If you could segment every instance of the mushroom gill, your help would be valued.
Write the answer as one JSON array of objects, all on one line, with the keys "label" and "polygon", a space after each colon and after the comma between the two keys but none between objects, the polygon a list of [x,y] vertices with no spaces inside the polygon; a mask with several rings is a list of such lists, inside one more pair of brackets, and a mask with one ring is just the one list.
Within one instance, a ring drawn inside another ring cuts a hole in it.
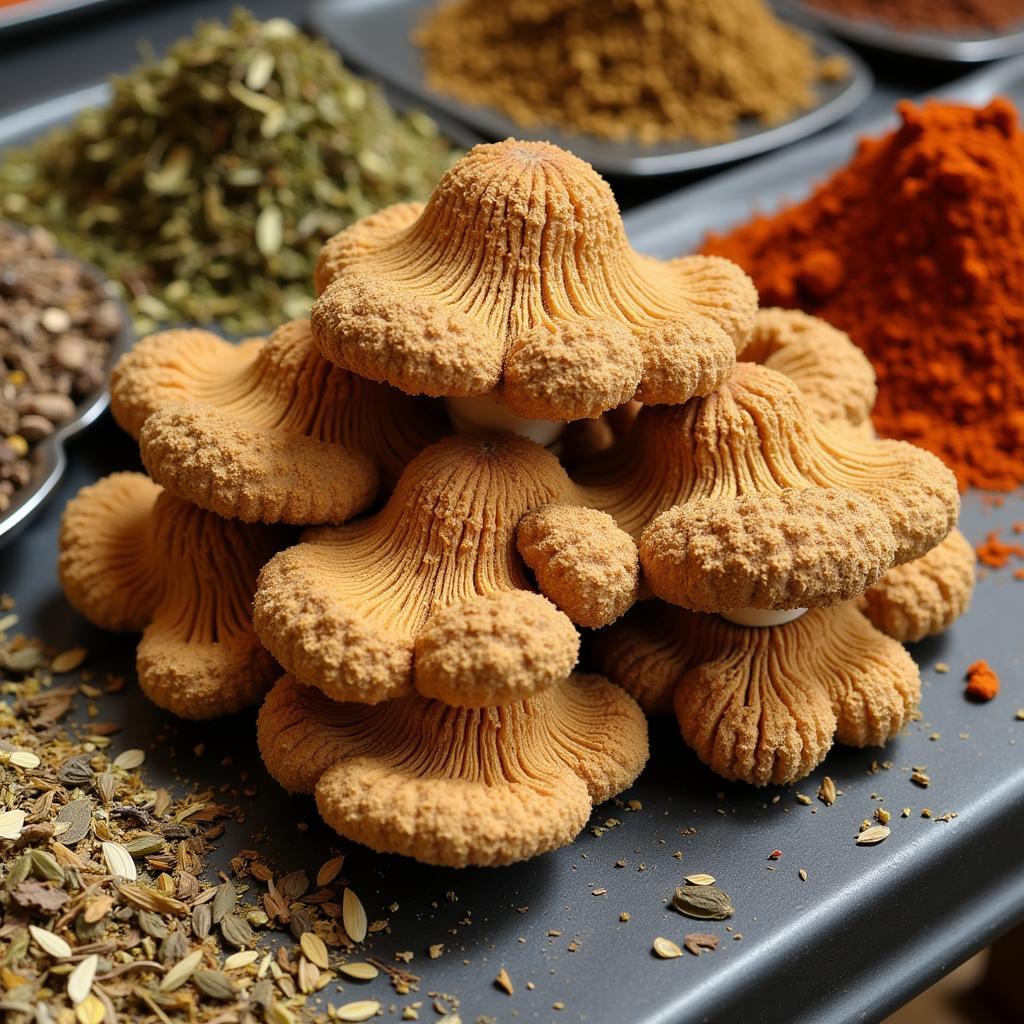
[{"label": "mushroom gill", "polygon": [[574,675],[527,699],[500,707],[458,708],[414,694],[380,704],[336,703],[287,675],[274,686],[259,713],[258,736],[261,754],[271,774],[290,791],[314,793],[323,819],[341,834],[381,852],[400,853],[426,863],[455,867],[500,865],[522,860],[567,844],[584,826],[593,806],[627,788],[641,772],[648,755],[646,723],[634,700],[599,676]]},{"label": "mushroom gill", "polygon": [[251,626],[251,602],[259,569],[284,540],[280,530],[225,520],[165,493],[140,473],[118,473],[85,488],[67,505],[62,521],[59,569],[67,599],[92,622],[109,629],[143,630],[136,661],[141,689],[158,705],[184,718],[211,718],[258,702],[280,671],[259,643]]}]

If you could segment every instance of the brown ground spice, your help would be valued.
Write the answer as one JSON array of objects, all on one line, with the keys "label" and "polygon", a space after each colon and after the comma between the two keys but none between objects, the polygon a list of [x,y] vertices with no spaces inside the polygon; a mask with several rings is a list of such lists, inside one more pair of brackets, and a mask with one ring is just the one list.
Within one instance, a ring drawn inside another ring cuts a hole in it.
[{"label": "brown ground spice", "polygon": [[885,22],[900,28],[926,28],[942,31],[952,31],[965,28],[1003,30],[1024,18],[1024,2],[1020,0],[809,0],[812,6],[853,18],[868,18]]},{"label": "brown ground spice", "polygon": [[524,126],[546,123],[608,139],[634,138],[647,143],[690,137],[705,142],[733,137],[738,120],[749,117],[767,123],[779,122],[816,103],[815,81],[844,75],[846,64],[819,60],[805,36],[777,20],[763,0],[507,0],[453,0],[433,9],[413,38],[424,50],[430,86],[468,102],[496,107]]}]

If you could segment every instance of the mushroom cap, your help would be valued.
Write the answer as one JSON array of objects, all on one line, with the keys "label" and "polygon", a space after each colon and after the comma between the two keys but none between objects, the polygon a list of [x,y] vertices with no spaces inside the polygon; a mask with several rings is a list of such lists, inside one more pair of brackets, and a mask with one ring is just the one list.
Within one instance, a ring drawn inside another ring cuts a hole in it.
[{"label": "mushroom cap", "polygon": [[567,844],[583,828],[593,806],[632,784],[648,757],[646,722],[632,698],[600,677],[575,675],[526,700],[496,708],[459,708],[415,695],[376,705],[337,703],[286,675],[268,695],[258,718],[259,751],[272,775],[290,791],[314,792],[321,816],[340,833],[380,852],[400,853],[426,863],[456,867],[510,864]]},{"label": "mushroom cap", "polygon": [[68,503],[62,515],[59,545],[58,573],[65,595],[74,608],[100,628],[117,631],[142,631],[151,619],[161,595],[160,580],[151,563],[154,507],[162,489],[140,472],[117,472],[83,488]]},{"label": "mushroom cap", "polygon": [[974,588],[976,555],[973,546],[959,530],[954,529],[941,543],[919,559],[891,569],[863,595],[859,603],[861,610],[877,628],[900,642],[915,642],[945,630],[968,609]]},{"label": "mushroom cap", "polygon": [[[415,641],[433,617],[445,609],[493,592],[532,590],[528,574],[515,549],[515,528],[526,511],[564,498],[573,488],[555,457],[535,443],[514,435],[461,435],[448,438],[427,449],[410,463],[385,507],[373,517],[346,526],[308,531],[301,543],[275,556],[262,571],[254,605],[255,630],[287,671],[335,699],[376,702],[411,692]],[[521,665],[534,664],[536,686],[550,677],[540,650],[544,637],[535,635]],[[452,633],[452,617],[447,617],[433,634],[433,643]],[[483,694],[490,684],[477,680]]]},{"label": "mushroom cap", "polygon": [[577,662],[580,638],[571,621],[543,595],[518,590],[492,592],[443,608],[430,618],[416,638],[414,648],[416,689],[422,694],[455,706],[476,707],[495,706],[521,700],[568,677]]},{"label": "mushroom cap", "polygon": [[593,509],[566,505],[550,505],[528,512],[520,521],[517,532],[517,549],[534,573],[543,592],[576,623],[590,627],[606,626],[626,611],[636,599],[639,583],[639,562],[636,546],[630,537],[618,528],[610,515]]},{"label": "mushroom cap", "polygon": [[67,506],[62,523],[60,573],[68,598],[89,620],[107,628],[144,629],[136,660],[140,686],[153,702],[183,718],[207,718],[229,713],[258,702],[280,671],[258,642],[251,627],[251,601],[258,571],[284,539],[279,530],[225,520],[166,493],[141,474],[121,472],[83,489]]},{"label": "mushroom cap", "polygon": [[366,218],[329,240],[321,253],[316,278],[319,295],[312,312],[313,329],[325,357],[363,376],[388,383],[410,393],[452,397],[495,394],[517,415],[550,420],[592,418],[635,397],[647,402],[678,403],[715,389],[728,375],[752,328],[757,295],[745,274],[726,260],[693,256],[662,263],[630,249],[611,190],[588,164],[549,143],[509,141],[477,146],[443,176],[425,208],[409,203]]},{"label": "mushroom cap", "polygon": [[673,706],[685,741],[718,775],[756,785],[791,783],[807,775],[824,759],[834,740],[859,747],[885,744],[909,722],[921,694],[917,667],[901,645],[874,628],[852,603],[815,609],[784,625],[760,628],[735,626],[721,619],[647,601],[604,632],[594,650],[597,663],[628,691],[638,694],[652,713]]},{"label": "mushroom cap", "polygon": [[[140,441],[144,460],[156,479],[173,491],[225,516],[254,520],[311,523],[342,521],[371,501],[379,472],[390,485],[415,453],[445,433],[444,413],[436,403],[413,398],[386,386],[359,378],[322,359],[305,319],[281,325],[267,341],[256,339],[235,345],[203,330],[172,330],[149,336],[119,360],[112,373],[111,406],[117,421]],[[325,483],[311,486],[322,475]]]},{"label": "mushroom cap", "polygon": [[662,513],[643,531],[640,547],[646,580],[653,592],[667,601],[695,611],[725,612],[746,608],[781,610],[831,605],[857,597],[881,578],[893,563],[896,544],[887,516],[871,500],[850,489],[809,488],[770,493],[750,493],[730,499],[700,498]]},{"label": "mushroom cap", "polygon": [[835,426],[848,425],[854,427],[867,423],[877,395],[875,372],[868,358],[847,334],[823,320],[800,311],[764,307],[757,312],[751,341],[743,351],[743,361],[763,364],[791,378],[804,396],[806,408],[821,422]]},{"label": "mushroom cap", "polygon": [[799,387],[787,377],[763,365],[740,362],[728,382],[712,394],[678,407],[643,407],[632,430],[615,447],[576,472],[580,502],[609,512],[622,528],[636,537],[661,511],[704,498],[720,501],[747,495],[778,494],[791,489],[819,488],[856,491],[884,513],[896,542],[893,564],[914,560],[942,540],[957,521],[959,498],[952,473],[934,456],[905,442],[857,437],[851,431],[830,429],[809,413]]}]

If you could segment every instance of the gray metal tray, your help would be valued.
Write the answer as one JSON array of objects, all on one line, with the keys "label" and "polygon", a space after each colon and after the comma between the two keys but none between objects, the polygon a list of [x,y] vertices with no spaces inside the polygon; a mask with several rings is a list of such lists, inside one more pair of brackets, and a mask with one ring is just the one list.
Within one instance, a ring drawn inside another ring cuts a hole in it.
[{"label": "gray metal tray", "polygon": [[439,109],[469,125],[484,136],[500,140],[509,136],[530,139],[545,139],[569,149],[607,175],[636,176],[686,172],[721,165],[787,145],[832,125],[856,109],[872,90],[872,76],[865,63],[850,50],[830,37],[810,31],[820,55],[839,54],[848,60],[854,72],[847,81],[819,87],[820,105],[782,124],[767,128],[753,121],[743,124],[736,139],[711,145],[677,142],[649,146],[600,140],[587,136],[570,134],[553,127],[526,129],[492,108],[470,106],[432,90],[425,84],[420,53],[410,40],[410,33],[435,0],[322,0],[310,7],[309,22],[335,45],[347,61],[383,81],[398,87],[430,112]]},{"label": "gray metal tray", "polygon": [[851,42],[896,54],[945,62],[964,63],[984,62],[1024,53],[1024,20],[1007,32],[994,34],[990,31],[959,30],[955,32],[942,32],[924,29],[905,29],[891,26],[880,20],[867,18],[851,18],[819,8],[799,0],[776,0],[779,8],[798,17],[802,22],[819,26]]},{"label": "gray metal tray", "polygon": [[130,2],[130,0],[23,0],[8,6],[0,7],[0,36],[5,37],[18,31],[32,29],[56,20],[91,13]]}]

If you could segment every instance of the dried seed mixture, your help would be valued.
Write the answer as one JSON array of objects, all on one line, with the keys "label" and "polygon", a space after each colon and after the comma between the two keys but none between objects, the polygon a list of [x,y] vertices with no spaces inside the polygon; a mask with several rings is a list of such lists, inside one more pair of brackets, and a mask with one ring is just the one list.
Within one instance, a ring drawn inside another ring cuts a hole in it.
[{"label": "dried seed mixture", "polygon": [[[56,655],[18,632],[18,617],[9,598],[0,599],[0,1015],[14,1024],[54,1020],[66,1024],[136,1019],[298,1024],[308,1000],[340,972],[350,979],[370,980],[386,972],[398,997],[415,991],[418,977],[386,963],[341,962],[368,933],[364,906],[342,875],[343,857],[332,857],[318,870],[316,891],[303,870],[279,877],[251,850],[239,850],[230,861],[231,876],[214,877],[209,861],[212,843],[224,834],[224,822],[236,812],[209,791],[178,795],[146,783],[145,751],[130,748],[113,754],[117,726],[100,720],[104,701],[124,687],[123,678],[93,678],[81,648]],[[328,1019],[367,1020],[381,1007],[374,999],[327,1007]],[[71,713],[86,699],[85,725],[74,725]],[[74,671],[85,661],[84,672],[75,680],[58,668]]]},{"label": "dried seed mixture", "polygon": [[160,323],[218,323],[231,333],[253,333],[308,312],[314,263],[324,240],[354,220],[390,203],[425,197],[452,157],[433,122],[423,115],[397,116],[378,89],[347,70],[327,43],[313,39],[282,18],[263,23],[239,10],[228,24],[202,23],[193,36],[177,42],[162,60],[151,55],[138,69],[113,81],[114,97],[107,107],[93,111],[0,162],[0,213],[14,220],[48,226],[69,251],[96,264],[119,283],[144,334]]},{"label": "dried seed mixture", "polygon": [[101,387],[110,346],[125,327],[121,307],[104,289],[103,285],[76,261],[58,256],[55,238],[41,227],[24,232],[0,221],[0,514],[11,505],[16,491],[29,481],[32,467],[31,450],[35,444],[52,434],[62,423],[75,415],[77,403]]}]

